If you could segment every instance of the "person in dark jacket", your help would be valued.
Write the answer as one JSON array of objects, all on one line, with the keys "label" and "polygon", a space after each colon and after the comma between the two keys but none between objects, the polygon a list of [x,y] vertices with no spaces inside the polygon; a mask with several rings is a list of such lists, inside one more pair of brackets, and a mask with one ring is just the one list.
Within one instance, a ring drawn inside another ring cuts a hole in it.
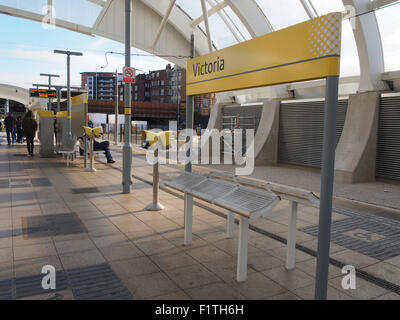
[{"label": "person in dark jacket", "polygon": [[22,120],[20,116],[18,116],[16,122],[16,127],[17,139],[17,143],[21,144],[23,143],[22,128]]},{"label": "person in dark jacket", "polygon": [[12,140],[12,144],[14,144],[15,140],[15,138],[13,134],[14,127],[15,125],[15,121],[13,117],[9,111],[4,121],[4,123],[6,130],[8,145],[10,145]]},{"label": "person in dark jacket", "polygon": [[38,126],[38,124],[31,110],[27,110],[29,111],[25,114],[23,121],[22,119],[22,124],[23,136],[26,137],[27,146],[28,152],[28,156],[32,157],[34,153],[34,137],[35,137]]}]

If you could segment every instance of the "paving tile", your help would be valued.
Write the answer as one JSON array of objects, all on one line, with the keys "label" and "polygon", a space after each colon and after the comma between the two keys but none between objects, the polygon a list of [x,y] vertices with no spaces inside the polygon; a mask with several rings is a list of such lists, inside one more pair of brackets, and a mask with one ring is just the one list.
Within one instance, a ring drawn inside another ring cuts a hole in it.
[{"label": "paving tile", "polygon": [[91,238],[92,240],[98,248],[101,248],[113,245],[119,245],[124,243],[127,241],[127,237],[120,233],[117,234],[107,235],[97,237],[93,237]]},{"label": "paving tile", "polygon": [[160,269],[152,260],[145,256],[141,256],[143,257],[138,257],[126,260],[109,262],[112,268],[121,279],[127,279],[136,276],[154,273],[160,272]]},{"label": "paving tile", "polygon": [[[314,300],[315,296],[315,284],[309,286],[300,288],[293,291],[294,294],[305,300]],[[355,300],[351,296],[338,290],[332,286],[328,285],[327,294],[327,299],[330,300]]]},{"label": "paving tile", "polygon": [[92,249],[95,249],[95,246],[91,240],[87,238],[83,239],[72,239],[64,241],[59,241],[55,242],[55,245],[59,254],[70,253],[72,252],[85,251]]},{"label": "paving tile", "polygon": [[236,282],[233,286],[237,291],[248,299],[254,299],[261,300],[269,298],[285,292],[287,291],[275,282],[268,278],[261,273],[257,272],[255,273],[249,274],[246,281],[239,283]]},{"label": "paving tile", "polygon": [[342,284],[343,276],[340,276],[329,280],[329,284],[334,287],[338,290],[343,292],[357,299],[364,300],[369,300],[383,295],[384,294],[389,293],[388,291],[363,279],[359,277],[356,277],[356,289],[349,289],[347,290],[343,289]]},{"label": "paving tile", "polygon": [[169,253],[179,251],[173,244],[166,239],[165,239],[160,236],[159,236],[153,240],[139,241],[134,241],[135,245],[147,255],[164,254],[167,252]]},{"label": "paving tile", "polygon": [[48,256],[50,257],[45,257],[30,259],[14,261],[14,270],[16,278],[21,278],[31,276],[40,275],[43,267],[47,265],[53,266],[57,271],[61,271],[63,269],[62,265],[58,256]]},{"label": "paving tile", "polygon": [[377,300],[400,300],[400,295],[392,292],[390,293],[388,293],[383,295],[376,298],[374,299]]},{"label": "paving tile", "polygon": [[177,285],[163,273],[160,272],[138,276],[133,277],[124,282],[129,290],[132,294],[135,299],[144,299],[172,293],[180,291]]},{"label": "paving tile", "polygon": [[207,285],[213,283],[222,281],[219,278],[200,264],[196,265],[168,270],[165,271],[167,274],[180,288],[185,289],[193,288]]},{"label": "paving tile", "polygon": [[268,300],[301,300],[301,298],[296,295],[295,294],[290,292],[285,292],[287,293],[279,294],[278,295],[265,299]]},{"label": "paving tile", "polygon": [[145,255],[144,254],[141,250],[137,248],[134,244],[129,241],[126,241],[126,242],[115,245],[108,246],[104,247],[102,247],[99,249],[107,261],[113,261],[124,260],[141,256]]},{"label": "paving tile", "polygon": [[382,262],[380,262],[375,264],[368,267],[363,268],[363,270],[368,272],[372,274],[373,275],[400,286],[400,269],[393,265],[388,263]]},{"label": "paving tile", "polygon": [[286,268],[282,267],[271,269],[263,272],[263,274],[269,278],[282,286],[288,290],[294,290],[298,288],[304,287],[313,283],[314,282],[314,278],[308,275],[304,272],[298,269],[287,270]]},{"label": "paving tile", "polygon": [[242,300],[246,298],[239,293],[231,286],[227,284],[223,283],[216,283],[214,284],[207,285],[203,287],[190,289],[186,290],[188,295],[195,300]]},{"label": "paving tile", "polygon": [[[295,268],[303,271],[309,275],[313,277],[315,277],[316,273],[316,266],[317,262],[316,258],[313,258],[313,259],[296,263]],[[340,275],[342,275],[341,270],[341,269],[330,264],[329,267],[328,275],[328,279],[331,279],[336,277]]]},{"label": "paving tile", "polygon": [[14,259],[16,260],[29,259],[49,256],[56,255],[57,253],[53,243],[47,243],[43,244],[38,244],[14,247]]},{"label": "paving tile", "polygon": [[180,291],[174,292],[172,293],[159,296],[152,297],[146,299],[153,300],[192,300],[191,297],[182,290]]},{"label": "paving tile", "polygon": [[39,295],[31,296],[19,299],[20,300],[68,300],[75,300],[73,293],[71,290],[63,290],[58,292],[52,293],[54,292]]},{"label": "paving tile", "polygon": [[248,266],[252,268],[257,271],[263,271],[271,269],[285,265],[283,261],[267,253],[257,253],[255,254],[249,254],[248,257]]},{"label": "paving tile", "polygon": [[187,253],[195,259],[200,262],[205,262],[229,257],[229,255],[220,249],[212,245],[205,245],[207,246],[198,247],[186,250]]},{"label": "paving tile", "polygon": [[62,254],[59,255],[62,263],[65,269],[70,269],[83,267],[101,264],[106,263],[104,258],[97,249],[92,249],[94,250],[90,250],[70,253]]},{"label": "paving tile", "polygon": [[379,260],[367,256],[352,250],[346,249],[348,250],[341,251],[330,255],[332,259],[333,258],[340,261],[341,262],[350,265],[352,265],[358,268],[361,268],[375,264],[379,262]]},{"label": "paving tile", "polygon": [[155,262],[162,270],[167,270],[198,264],[198,261],[194,260],[191,256],[184,252],[180,252],[170,255],[155,255],[151,256],[151,260]]}]

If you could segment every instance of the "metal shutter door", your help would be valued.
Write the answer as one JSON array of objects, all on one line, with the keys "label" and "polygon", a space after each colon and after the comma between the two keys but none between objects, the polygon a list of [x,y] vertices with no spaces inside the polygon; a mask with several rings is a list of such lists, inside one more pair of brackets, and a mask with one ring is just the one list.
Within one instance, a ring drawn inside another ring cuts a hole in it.
[{"label": "metal shutter door", "polygon": [[400,96],[395,96],[393,97],[382,97],[380,101],[379,123],[376,165],[376,176],[386,178],[400,180]]},{"label": "metal shutter door", "polygon": [[[324,112],[324,101],[309,101],[307,102],[302,102],[288,103],[282,102],[280,110],[279,139],[279,145],[278,156],[279,162],[290,164],[301,165],[316,167],[321,167],[322,159],[323,132]],[[336,131],[336,146],[340,138],[344,125],[347,109],[348,100],[339,100],[338,105]]]}]

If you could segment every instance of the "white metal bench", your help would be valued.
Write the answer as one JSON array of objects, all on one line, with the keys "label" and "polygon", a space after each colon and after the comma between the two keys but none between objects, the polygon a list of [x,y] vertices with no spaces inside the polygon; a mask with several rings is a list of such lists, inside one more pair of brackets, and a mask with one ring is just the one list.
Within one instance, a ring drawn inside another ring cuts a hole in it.
[{"label": "white metal bench", "polygon": [[241,282],[247,280],[247,265],[248,237],[249,219],[261,217],[266,217],[280,200],[280,197],[267,189],[259,190],[249,187],[241,186],[235,182],[225,181],[213,178],[209,178],[191,173],[185,173],[173,180],[161,182],[162,184],[185,193],[185,203],[184,208],[185,216],[184,245],[190,245],[192,241],[192,224],[193,206],[192,197],[195,197],[215,205],[229,210],[228,216],[227,233],[228,237],[233,237],[234,229],[234,213],[238,214],[240,218],[240,222],[237,271],[237,281]]},{"label": "white metal bench", "polygon": [[65,141],[65,143],[59,147],[56,147],[55,150],[58,153],[62,154],[63,158],[66,156],[67,162],[67,166],[69,166],[69,161],[74,159],[76,148],[78,142],[76,139],[76,137],[73,139]]},{"label": "white metal bench", "polygon": [[228,181],[236,182],[248,186],[262,190],[267,189],[273,192],[285,200],[290,201],[290,208],[289,215],[287,248],[286,265],[286,269],[290,270],[295,267],[296,237],[296,232],[297,212],[299,203],[307,206],[311,206],[319,208],[320,202],[318,196],[308,190],[261,181],[245,177],[237,177],[229,173],[217,171],[211,171],[210,176]]}]

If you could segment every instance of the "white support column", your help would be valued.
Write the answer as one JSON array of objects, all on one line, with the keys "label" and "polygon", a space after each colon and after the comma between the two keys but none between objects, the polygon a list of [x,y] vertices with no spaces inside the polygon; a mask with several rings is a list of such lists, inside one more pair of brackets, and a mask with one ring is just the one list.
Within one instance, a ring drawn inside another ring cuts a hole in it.
[{"label": "white support column", "polygon": [[245,217],[241,216],[240,217],[240,221],[239,238],[238,249],[237,272],[237,281],[240,282],[246,281],[247,277],[247,267],[248,245],[248,237],[249,219]]},{"label": "white support column", "polygon": [[193,206],[193,197],[185,192],[184,197],[184,245],[191,245],[192,243],[192,236]]},{"label": "white support column", "polygon": [[228,212],[227,219],[227,237],[229,238],[233,238],[234,234],[234,228],[235,220],[234,222],[235,216],[236,215],[232,212]]},{"label": "white support column", "polygon": [[213,51],[212,46],[212,41],[211,36],[208,19],[208,14],[206,6],[205,0],[201,0],[202,11],[205,25],[207,37],[208,42],[209,52],[211,52]]},{"label": "white support column", "polygon": [[289,219],[288,230],[287,251],[286,262],[286,269],[289,270],[293,269],[295,266],[296,241],[296,229],[297,215],[298,203],[291,200],[290,205]]}]

